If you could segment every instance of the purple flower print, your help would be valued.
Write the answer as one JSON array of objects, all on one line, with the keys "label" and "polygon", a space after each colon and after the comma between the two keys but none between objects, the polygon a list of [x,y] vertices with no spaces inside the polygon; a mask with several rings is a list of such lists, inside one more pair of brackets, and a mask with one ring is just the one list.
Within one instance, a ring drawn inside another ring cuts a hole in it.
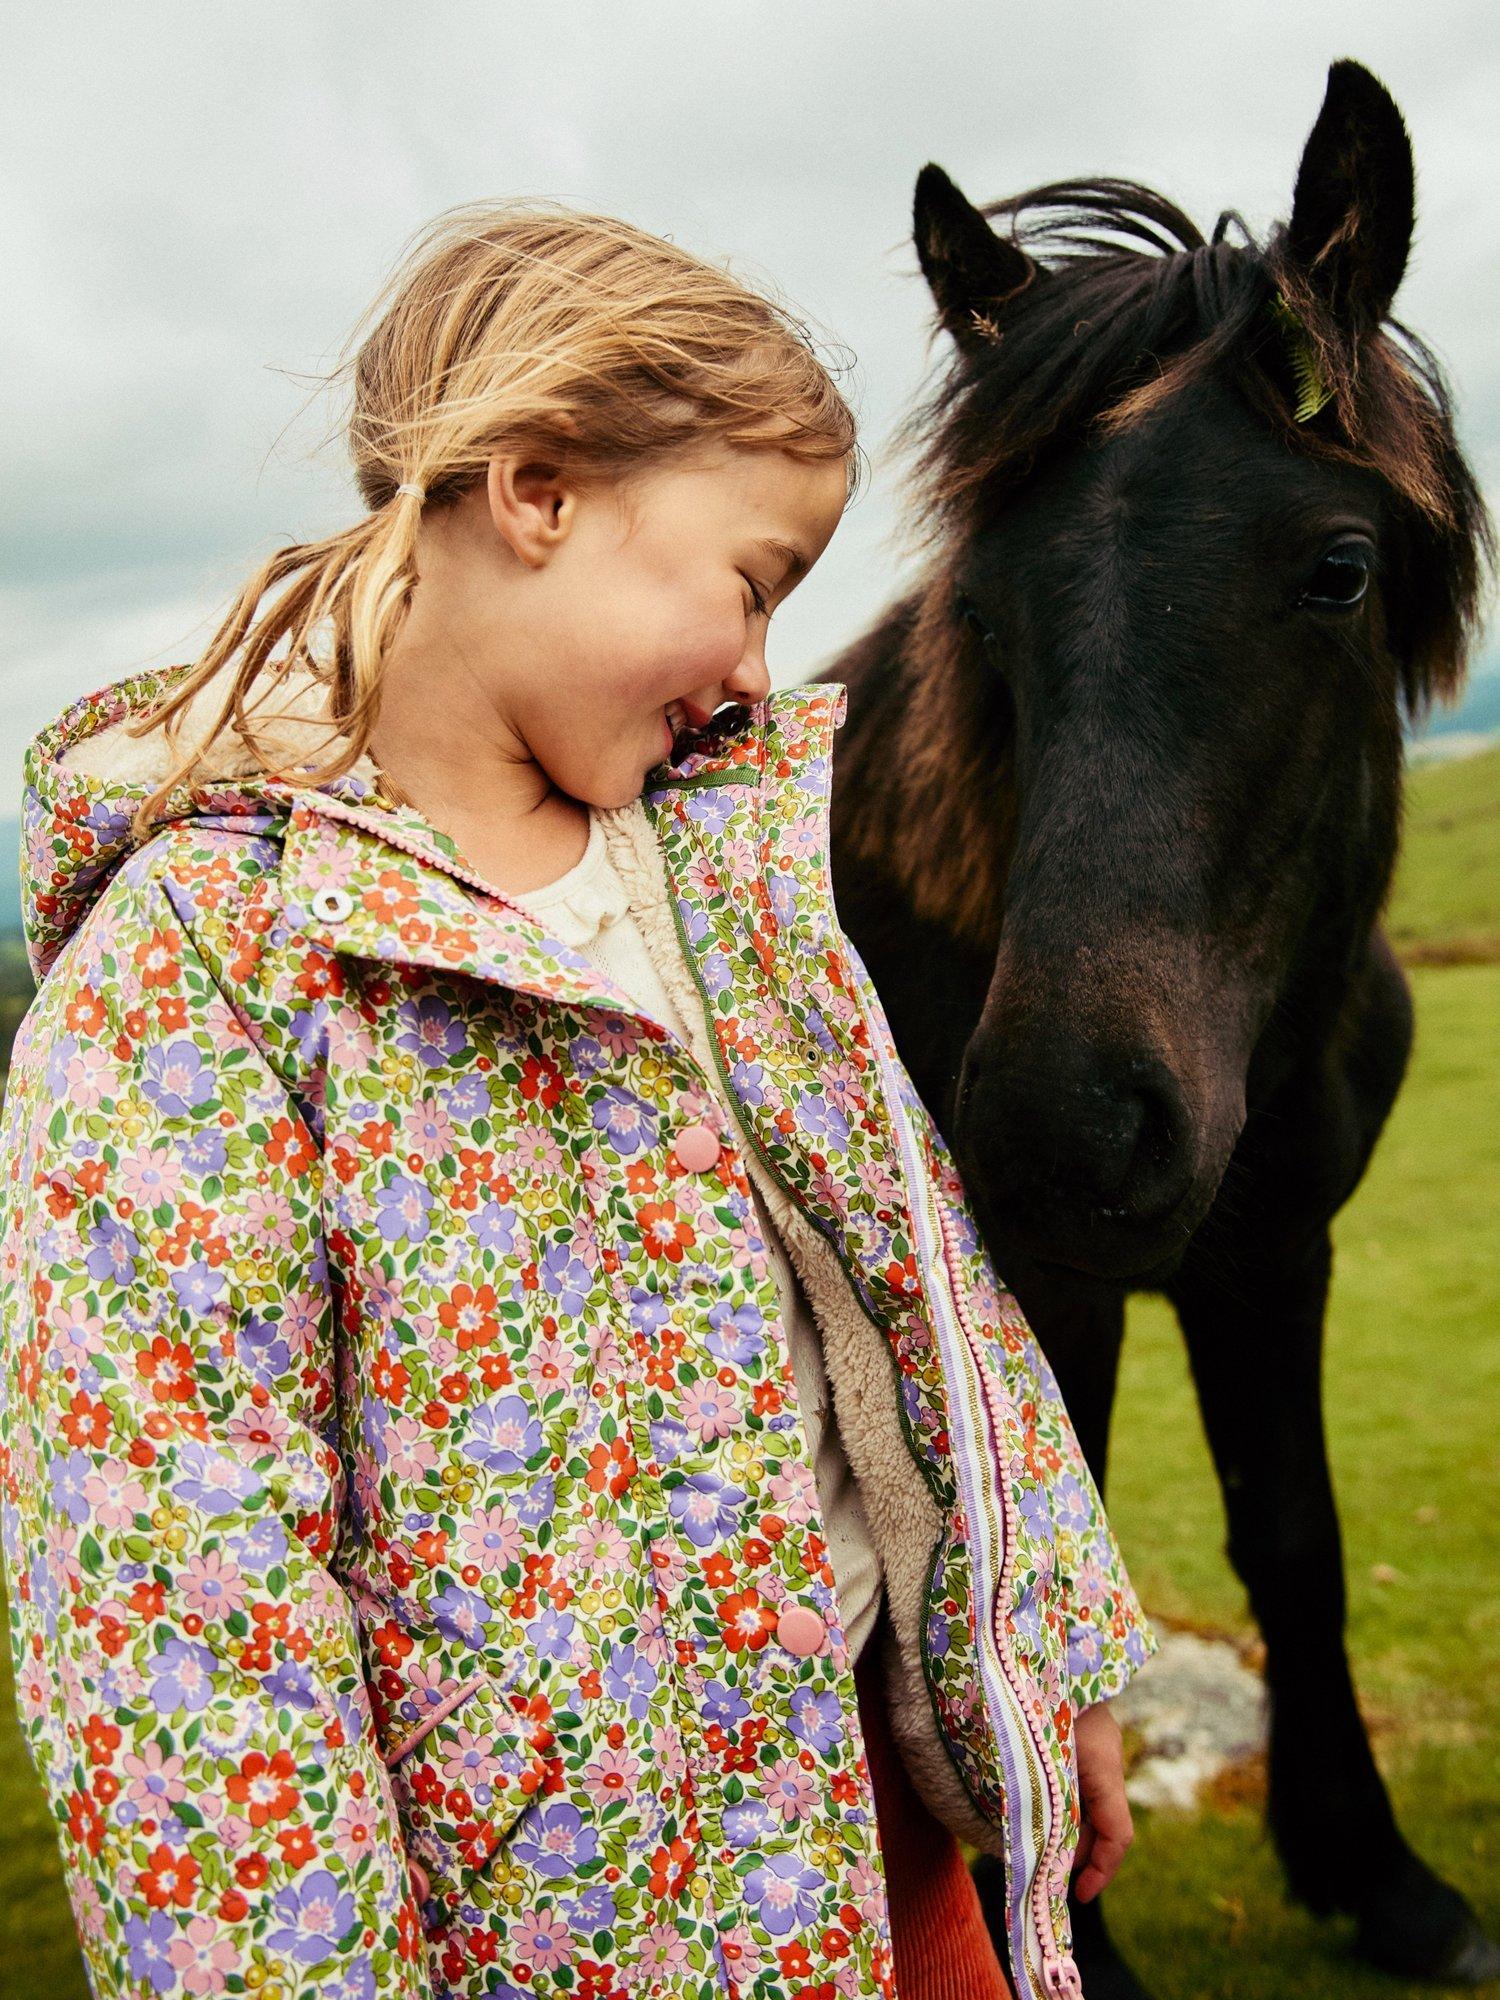
[{"label": "purple flower print", "polygon": [[734,810],[734,802],[727,790],[720,787],[698,789],[686,796],[686,806],[689,817],[710,832],[720,833],[728,826]]},{"label": "purple flower print", "polygon": [[711,1724],[717,1724],[727,1731],[733,1731],[750,1712],[750,1704],[741,1690],[722,1681],[709,1681],[705,1685],[700,1705],[706,1721]]},{"label": "purple flower print", "polygon": [[709,1309],[707,1345],[718,1360],[735,1364],[745,1364],[764,1350],[763,1315],[753,1301],[734,1305],[721,1301]]},{"label": "purple flower print", "polygon": [[791,1728],[794,1736],[819,1754],[827,1754],[842,1738],[843,1726],[839,1701],[834,1693],[799,1689],[793,1695]]},{"label": "purple flower print", "polygon": [[776,1818],[765,1801],[756,1798],[725,1809],[722,1822],[726,1840],[737,1849],[744,1850],[763,1847],[773,1840],[777,1830]]},{"label": "purple flower print", "polygon": [[158,1653],[148,1663],[152,1679],[151,1699],[154,1707],[165,1716],[182,1709],[193,1715],[207,1707],[213,1695],[213,1673],[216,1663],[214,1654],[205,1646],[183,1639],[168,1637]]},{"label": "purple flower print", "polygon": [[650,1696],[658,1684],[659,1677],[655,1668],[635,1647],[613,1643],[603,1676],[605,1688],[611,1696],[628,1701],[629,1713],[636,1718],[645,1717],[650,1705]]},{"label": "purple flower print", "polygon": [[620,1087],[610,1087],[601,1094],[592,1107],[592,1122],[595,1130],[607,1135],[614,1150],[624,1159],[656,1145],[659,1121],[656,1113],[635,1093]]},{"label": "purple flower print", "polygon": [[170,1959],[170,1946],[179,1933],[173,1919],[166,1911],[153,1911],[144,1917],[133,1915],[127,1918],[124,1931],[130,1973],[134,1978],[147,1980],[155,1991],[164,1992],[176,1984],[177,1976]]},{"label": "purple flower print", "polygon": [[731,1071],[731,1082],[736,1100],[748,1106],[761,1106],[765,1101],[765,1070],[763,1064],[739,1059],[734,1064]]},{"label": "purple flower print", "polygon": [[694,1443],[685,1425],[675,1418],[663,1418],[650,1422],[649,1430],[653,1451],[659,1462],[665,1465],[674,1464]]},{"label": "purple flower print", "polygon": [[514,1250],[517,1230],[517,1211],[494,1200],[489,1200],[476,1211],[471,1224],[472,1235],[481,1247],[498,1255],[508,1255]]},{"label": "purple flower print", "polygon": [[1052,1520],[1047,1494],[1041,1486],[1024,1489],[1021,1497],[1019,1511],[1028,1532],[1033,1538],[1042,1541],[1051,1541],[1053,1533]]},{"label": "purple flower print", "polygon": [[534,1481],[516,1507],[516,1514],[523,1526],[534,1529],[551,1520],[556,1510],[556,1479],[550,1474],[545,1474]]},{"label": "purple flower print", "polygon": [[273,1917],[280,1927],[268,1933],[268,1942],[274,1950],[285,1952],[309,1967],[330,1956],[354,1922],[357,1909],[353,1898],[327,1869],[316,1869],[277,1892],[273,1904]]},{"label": "purple flower print", "polygon": [[129,1228],[113,1217],[107,1217],[90,1228],[87,1234],[88,1252],[85,1259],[85,1266],[90,1275],[98,1281],[110,1280],[124,1287],[134,1281],[138,1273],[136,1237]]},{"label": "purple flower print", "polygon": [[320,1975],[318,1990],[320,2000],[375,2000],[374,1972],[370,1962],[366,1957],[346,1960],[330,1974]]},{"label": "purple flower print", "polygon": [[701,979],[709,998],[714,998],[731,987],[734,979],[733,967],[724,953],[714,952],[708,955],[701,965]]},{"label": "purple flower print", "polygon": [[434,995],[426,994],[414,1002],[403,1002],[397,1013],[402,1024],[396,1035],[396,1045],[404,1051],[417,1055],[430,1069],[444,1066],[461,1053],[466,1045],[463,1024],[446,1005]]},{"label": "purple flower print", "polygon": [[767,887],[772,913],[778,925],[784,927],[790,924],[795,917],[797,898],[797,885],[794,877],[789,871],[774,873],[769,877]]},{"label": "purple flower print", "polygon": [[268,1516],[259,1520],[246,1532],[231,1539],[225,1546],[225,1556],[239,1567],[258,1574],[285,1562],[288,1551],[287,1534],[281,1523],[273,1517]]},{"label": "purple flower print", "polygon": [[412,1244],[420,1243],[427,1237],[430,1227],[430,1212],[434,1205],[434,1196],[421,1181],[398,1171],[390,1182],[379,1190],[377,1197],[376,1227],[385,1241],[393,1243],[404,1238]]},{"label": "purple flower print", "polygon": [[1054,1483],[1051,1495],[1054,1518],[1060,1528],[1076,1534],[1085,1531],[1089,1526],[1091,1511],[1081,1483],[1073,1472],[1064,1472]]},{"label": "purple flower print", "polygon": [[582,1314],[591,1285],[590,1273],[581,1259],[576,1256],[567,1243],[551,1245],[544,1253],[538,1266],[541,1283],[551,1298],[557,1302],[557,1310],[572,1317]]},{"label": "purple flower print", "polygon": [[178,1460],[179,1472],[173,1489],[181,1498],[212,1516],[219,1516],[238,1511],[246,1500],[262,1491],[264,1481],[260,1475],[202,1441],[190,1440],[179,1448]]},{"label": "purple flower print", "polygon": [[527,1627],[529,1642],[540,1655],[560,1661],[570,1659],[576,1623],[576,1619],[573,1613],[548,1606]]},{"label": "purple flower print", "polygon": [[796,1854],[772,1855],[762,1866],[751,1871],[745,1881],[745,1896],[756,1907],[759,1920],[773,1937],[784,1937],[811,1924],[815,1918],[819,1897],[827,1883],[822,1872],[803,1863]]},{"label": "purple flower print", "polygon": [[195,1178],[206,1178],[223,1173],[228,1157],[227,1140],[222,1130],[215,1125],[197,1127],[179,1146],[179,1158],[187,1174]]},{"label": "purple flower print", "polygon": [[827,1142],[824,1150],[840,1149],[847,1145],[850,1133],[848,1122],[840,1111],[822,1093],[812,1094],[804,1093],[799,1095],[796,1107],[797,1121],[808,1133]]},{"label": "purple flower print", "polygon": [[564,1910],[565,1919],[574,1931],[586,1934],[609,1929],[616,1923],[618,1914],[617,1900],[608,1886],[602,1883],[594,1883],[587,1888]]},{"label": "purple flower print", "polygon": [[671,1314],[671,1302],[661,1294],[648,1288],[637,1285],[630,1289],[630,1313],[632,1324],[636,1330],[649,1337],[669,1322]]},{"label": "purple flower print", "polygon": [[76,1525],[81,1524],[89,1518],[90,1506],[84,1492],[84,1482],[93,1469],[92,1456],[81,1448],[53,1457],[48,1469],[53,1508]]},{"label": "purple flower print", "polygon": [[668,1499],[669,1511],[695,1546],[705,1548],[736,1533],[740,1512],[747,1499],[747,1494],[709,1471],[692,1475],[670,1491]]},{"label": "purple flower print", "polygon": [[484,1074],[470,1071],[448,1083],[443,1091],[442,1104],[449,1117],[456,1122],[470,1122],[489,1113],[491,1106],[489,1087]]},{"label": "purple flower print", "polygon": [[170,1284],[180,1306],[189,1313],[208,1313],[227,1287],[227,1274],[221,1269],[216,1269],[205,1260],[196,1260],[182,1268],[170,1272]]},{"label": "purple flower print", "polygon": [[541,1448],[543,1440],[541,1424],[523,1397],[512,1394],[478,1406],[474,1409],[460,1447],[462,1454],[489,1471],[503,1474],[522,1471]]},{"label": "purple flower print", "polygon": [[515,1858],[551,1880],[561,1880],[592,1861],[598,1853],[598,1837],[592,1827],[586,1825],[577,1809],[563,1800],[532,1808],[519,1823],[510,1845]]},{"label": "purple flower print", "polygon": [[485,1641],[487,1629],[494,1619],[494,1614],[483,1597],[456,1584],[450,1584],[432,1602],[432,1615],[438,1631],[471,1647],[480,1647]]},{"label": "purple flower print", "polygon": [[141,1085],[143,1093],[168,1117],[186,1117],[214,1096],[214,1074],[191,1038],[179,1037],[171,1042],[153,1047],[146,1054]]},{"label": "purple flower print", "polygon": [[69,1095],[69,1068],[78,1050],[78,1039],[70,1034],[59,1037],[53,1045],[46,1067],[46,1081],[49,1094],[57,1102],[67,1102]]},{"label": "purple flower print", "polygon": [[288,1658],[280,1662],[260,1680],[262,1688],[274,1704],[307,1712],[319,1706],[312,1669],[307,1665]]},{"label": "purple flower print", "polygon": [[940,1659],[946,1656],[951,1647],[951,1630],[948,1618],[939,1612],[928,1619],[926,1636],[928,1653],[933,1659]]}]

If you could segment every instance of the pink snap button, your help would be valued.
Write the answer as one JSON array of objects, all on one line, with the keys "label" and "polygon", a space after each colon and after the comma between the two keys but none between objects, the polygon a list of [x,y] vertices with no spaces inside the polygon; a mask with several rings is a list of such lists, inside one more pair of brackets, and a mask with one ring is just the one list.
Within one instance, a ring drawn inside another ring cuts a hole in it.
[{"label": "pink snap button", "polygon": [[814,1610],[799,1606],[789,1606],[780,1613],[777,1625],[777,1641],[789,1652],[799,1657],[809,1657],[819,1652],[826,1636],[826,1628],[823,1620]]},{"label": "pink snap button", "polygon": [[673,1151],[678,1162],[687,1170],[697,1172],[707,1171],[717,1163],[721,1143],[716,1132],[706,1124],[696,1123],[685,1126],[677,1133],[673,1142]]},{"label": "pink snap button", "polygon": [[414,1858],[408,1857],[409,1875],[414,1896],[419,1906],[424,1905],[431,1894],[430,1878],[421,1863]]}]

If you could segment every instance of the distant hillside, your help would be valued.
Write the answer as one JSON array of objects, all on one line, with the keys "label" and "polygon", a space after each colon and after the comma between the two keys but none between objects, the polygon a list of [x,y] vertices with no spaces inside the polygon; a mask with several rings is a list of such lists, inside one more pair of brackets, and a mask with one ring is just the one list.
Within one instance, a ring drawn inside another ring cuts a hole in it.
[{"label": "distant hillside", "polygon": [[1407,788],[1402,853],[1386,924],[1394,944],[1408,963],[1500,962],[1500,748],[1412,772]]}]

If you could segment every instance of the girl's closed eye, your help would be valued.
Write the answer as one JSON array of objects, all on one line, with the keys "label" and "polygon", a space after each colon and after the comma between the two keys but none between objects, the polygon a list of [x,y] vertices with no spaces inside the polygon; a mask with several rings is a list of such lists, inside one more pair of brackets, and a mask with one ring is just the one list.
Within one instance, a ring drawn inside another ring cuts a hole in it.
[{"label": "girl's closed eye", "polygon": [[750,590],[754,612],[759,615],[769,618],[770,614],[767,601],[752,579],[747,576],[744,579]]}]

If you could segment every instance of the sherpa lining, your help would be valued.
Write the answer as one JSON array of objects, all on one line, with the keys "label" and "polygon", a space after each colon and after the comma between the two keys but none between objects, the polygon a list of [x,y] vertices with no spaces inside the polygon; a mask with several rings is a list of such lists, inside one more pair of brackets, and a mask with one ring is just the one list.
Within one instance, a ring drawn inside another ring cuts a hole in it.
[{"label": "sherpa lining", "polygon": [[[819,1326],[841,1439],[861,1493],[883,1574],[889,1610],[884,1668],[891,1730],[915,1785],[930,1810],[957,1835],[984,1851],[1003,1853],[1001,1830],[976,1811],[939,1730],[921,1659],[927,1573],[942,1527],[942,1514],[904,1437],[890,1351],[885,1336],[862,1310],[835,1251],[747,1145],[745,1165],[770,1210]],[[629,892],[631,912],[667,989],[688,1027],[691,1051],[736,1124],[739,1116],[722,1086],[713,1034],[673,924],[664,859],[642,802],[598,812],[616,869]]]},{"label": "sherpa lining", "polygon": [[[189,749],[206,741],[229,690],[228,672],[210,679],[177,714],[175,743],[161,727],[135,738],[126,734],[127,716],[66,747],[59,759],[60,768],[116,785],[155,787],[169,776]],[[253,690],[246,716],[272,765],[287,770],[315,767],[342,743],[342,732],[327,718],[327,687],[312,672],[302,669]],[[215,740],[207,760],[192,776],[195,785],[264,775],[266,769],[231,721]],[[352,767],[352,774],[376,783],[380,774],[367,754]]]}]

